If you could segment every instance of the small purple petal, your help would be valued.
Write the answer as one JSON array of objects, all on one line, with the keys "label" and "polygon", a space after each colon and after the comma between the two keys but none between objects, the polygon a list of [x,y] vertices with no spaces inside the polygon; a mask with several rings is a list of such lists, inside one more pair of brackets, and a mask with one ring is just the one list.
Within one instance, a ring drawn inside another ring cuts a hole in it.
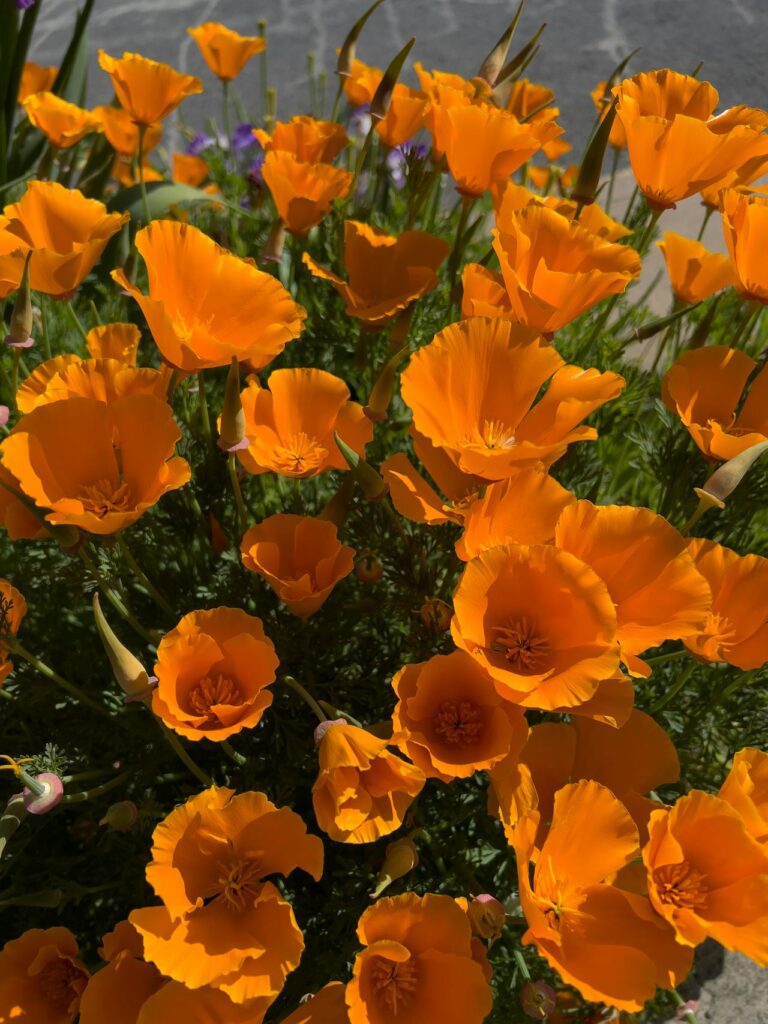
[{"label": "small purple petal", "polygon": [[238,152],[252,147],[257,145],[257,141],[252,132],[253,125],[249,124],[241,124],[233,131],[231,142],[231,147],[233,151]]},{"label": "small purple petal", "polygon": [[369,133],[372,123],[369,104],[359,107],[354,110],[349,119],[348,128],[349,135],[354,139],[362,142]]},{"label": "small purple petal", "polygon": [[6,345],[11,348],[18,349],[27,349],[34,346],[34,338],[28,337],[24,342],[18,342],[14,341],[8,336],[5,340]]},{"label": "small purple petal", "polygon": [[197,156],[206,150],[211,148],[216,145],[216,141],[215,137],[198,132],[188,144],[186,148],[187,154]]},{"label": "small purple petal", "polygon": [[263,183],[262,168],[265,158],[265,154],[262,153],[255,158],[248,167],[247,174],[252,183],[261,186]]},{"label": "small purple petal", "polygon": [[29,8],[35,4],[35,0],[15,0],[16,5],[17,9],[21,10],[25,10]]}]

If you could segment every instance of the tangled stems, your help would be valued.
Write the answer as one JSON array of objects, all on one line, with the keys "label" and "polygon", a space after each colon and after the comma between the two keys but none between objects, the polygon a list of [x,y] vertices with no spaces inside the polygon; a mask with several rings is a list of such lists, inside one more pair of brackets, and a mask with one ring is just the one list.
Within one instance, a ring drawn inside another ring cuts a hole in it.
[{"label": "tangled stems", "polygon": [[129,610],[118,595],[109,585],[101,574],[94,561],[82,546],[78,553],[83,562],[96,581],[101,591],[120,616],[148,643],[154,645],[155,638],[135,617]]},{"label": "tangled stems", "polygon": [[97,703],[74,684],[65,679],[16,641],[8,639],[3,641],[4,646],[13,654],[23,659],[37,671],[58,686],[76,700],[102,715],[112,718],[107,709]]},{"label": "tangled stems", "polygon": [[95,799],[116,788],[132,777],[133,771],[128,770],[100,785],[92,789],[73,794],[64,795],[60,803],[69,805],[82,803],[90,800]]},{"label": "tangled stems", "polygon": [[655,704],[651,707],[650,711],[651,715],[655,715],[670,704],[685,686],[696,667],[696,662],[692,661],[680,674],[675,682],[663,697]]},{"label": "tangled stems", "polygon": [[75,328],[83,341],[87,343],[87,334],[73,307],[71,300],[68,300],[65,304],[68,314]]},{"label": "tangled stems", "polygon": [[131,552],[122,534],[118,534],[118,544],[123,558],[130,569],[141,583],[155,603],[166,613],[171,617],[175,617],[175,612],[169,603],[146,575]]}]

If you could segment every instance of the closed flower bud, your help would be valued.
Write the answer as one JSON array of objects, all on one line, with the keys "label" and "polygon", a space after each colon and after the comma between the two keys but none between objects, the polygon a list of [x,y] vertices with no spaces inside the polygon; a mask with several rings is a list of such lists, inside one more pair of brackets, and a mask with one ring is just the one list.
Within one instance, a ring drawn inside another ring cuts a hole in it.
[{"label": "closed flower bud", "polygon": [[148,674],[140,662],[117,638],[103,614],[100,606],[98,594],[93,595],[93,609],[97,628],[116,680],[128,699],[144,699],[143,694],[149,695],[150,686]]},{"label": "closed flower bud", "polygon": [[4,405],[0,405],[0,428],[6,426],[9,420],[10,412],[9,407]]},{"label": "closed flower bud", "polygon": [[405,837],[387,845],[384,863],[378,876],[375,890],[370,895],[370,899],[376,899],[391,883],[404,876],[416,867],[419,861],[418,850],[410,837]]},{"label": "closed flower bud", "polygon": [[435,597],[427,597],[419,610],[420,617],[425,626],[431,628],[437,632],[441,632],[449,629],[452,616],[452,609],[446,602],[439,598]]},{"label": "closed flower bud", "polygon": [[233,356],[231,362],[225,385],[223,406],[219,424],[219,430],[218,447],[225,451],[231,452],[248,447],[248,441],[245,435],[245,415],[243,410],[240,392],[240,383],[239,364],[236,356]]},{"label": "closed flower bud", "polygon": [[387,486],[380,474],[343,441],[336,431],[334,435],[336,443],[354,478],[359,485],[368,499],[373,500],[383,498],[387,492]]},{"label": "closed flower bud", "polygon": [[473,930],[479,937],[491,940],[499,939],[504,926],[506,915],[503,905],[492,895],[485,893],[477,896],[469,903],[468,912]]},{"label": "closed flower bud", "polygon": [[139,812],[135,803],[129,800],[125,800],[114,803],[110,806],[104,816],[100,819],[99,824],[103,826],[107,826],[117,831],[130,831],[139,819]]},{"label": "closed flower bud", "polygon": [[31,248],[27,254],[23,274],[14,305],[10,321],[9,332],[5,342],[11,347],[20,349],[31,347],[34,343],[31,335],[33,323],[33,312],[29,281],[29,267],[33,250]]},{"label": "closed flower bud", "polygon": [[391,402],[399,366],[407,351],[406,347],[399,350],[385,363],[372,387],[368,402],[364,408],[365,415],[374,422],[387,420],[387,411]]},{"label": "closed flower bud", "polygon": [[338,54],[336,74],[342,78],[349,77],[355,57],[357,40],[367,20],[384,0],[376,0],[354,24],[347,35]]},{"label": "closed flower bud", "polygon": [[393,92],[404,63],[415,42],[414,36],[409,41],[394,58],[387,68],[371,102],[370,115],[376,121],[380,121],[386,116],[392,97]]},{"label": "closed flower bud", "polygon": [[280,263],[282,259],[286,235],[286,227],[282,220],[278,218],[273,225],[266,241],[260,257],[262,263],[267,262]]},{"label": "closed flower bud", "polygon": [[479,69],[477,77],[484,80],[489,86],[493,87],[504,65],[513,36],[523,10],[524,0],[521,1],[509,26],[485,59]]},{"label": "closed flower bud", "polygon": [[359,558],[355,564],[354,572],[357,579],[364,583],[376,583],[382,578],[384,570],[383,564],[377,556],[372,552],[366,552]]},{"label": "closed flower bud", "polygon": [[520,1002],[524,1013],[533,1020],[546,1021],[556,1008],[556,993],[548,984],[541,980],[533,981],[529,980],[520,989]]}]

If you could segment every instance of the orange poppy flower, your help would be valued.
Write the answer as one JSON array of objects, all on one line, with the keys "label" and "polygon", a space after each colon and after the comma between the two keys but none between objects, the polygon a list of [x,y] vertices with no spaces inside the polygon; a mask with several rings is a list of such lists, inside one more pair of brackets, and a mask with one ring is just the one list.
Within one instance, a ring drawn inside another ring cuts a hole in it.
[{"label": "orange poppy flower", "polygon": [[107,405],[93,398],[71,398],[41,406],[23,416],[0,446],[4,467],[18,480],[20,489],[42,509],[49,510],[45,517],[51,524],[70,524],[99,535],[112,534],[132,524],[166,492],[183,486],[191,477],[188,462],[172,453],[181,434],[166,403],[150,395],[129,395]]},{"label": "orange poppy flower", "polygon": [[593,781],[583,781],[563,787],[555,794],[552,822],[531,879],[529,864],[533,858],[540,813],[527,814],[515,828],[514,839],[521,902],[529,926],[522,942],[533,945],[567,984],[573,985],[587,999],[632,1012],[641,1010],[658,988],[674,988],[686,977],[692,962],[692,951],[678,944],[672,929],[652,912],[647,898],[612,885],[613,876],[637,857],[639,849],[637,828],[624,807],[609,790]]},{"label": "orange poppy flower", "polygon": [[262,177],[271,194],[280,218],[289,232],[303,238],[329,211],[333,202],[348,195],[354,176],[349,172],[323,163],[310,163],[299,160],[289,152],[273,150],[267,153],[262,168]]},{"label": "orange poppy flower", "polygon": [[[743,190],[764,176],[768,162],[768,146],[766,142],[765,129],[768,125],[768,112],[758,109],[738,106],[731,108],[714,120],[725,129],[730,125],[747,124],[761,132],[754,144],[755,156],[763,158],[749,160],[735,170],[730,171],[722,178],[700,191],[701,202],[709,209],[722,211],[723,192],[730,189]],[[757,187],[754,191],[763,191],[762,187]]]},{"label": "orange poppy flower", "polygon": [[[564,453],[571,442],[595,439],[595,429],[580,425],[584,417],[621,392],[624,381],[617,374],[565,365],[556,351],[529,328],[506,321],[476,317],[452,325],[437,334],[431,343],[416,352],[401,377],[401,395],[413,413],[415,428],[436,446],[444,448],[459,469],[489,481],[504,479],[527,463],[551,464]],[[549,380],[549,387],[541,399],[533,405],[541,387]]]},{"label": "orange poppy flower", "polygon": [[105,935],[99,953],[106,965],[91,977],[81,999],[79,1024],[99,1024],[108,1019],[117,1024],[136,1024],[148,1001],[166,982],[155,966],[143,961],[142,942],[140,936],[128,921],[121,921],[113,931]]},{"label": "orange poppy flower", "polygon": [[335,443],[334,433],[338,433],[344,442],[362,457],[366,445],[373,437],[373,425],[359,404],[349,400],[349,390],[342,380],[323,370],[303,368],[275,370],[270,376],[267,388],[262,388],[254,378],[242,393],[242,404],[246,422],[245,431],[249,446],[236,452],[247,471],[255,474],[273,472],[285,476],[301,478],[313,476],[332,468],[346,470],[348,466]]},{"label": "orange poppy flower", "polygon": [[684,352],[667,372],[662,381],[662,397],[667,407],[678,415],[701,451],[710,459],[728,460],[768,438],[768,370],[762,369],[752,381],[747,397],[742,403],[742,393],[758,364],[744,352],[724,346],[711,345]]},{"label": "orange poppy flower", "polygon": [[247,568],[261,576],[293,614],[305,619],[314,614],[325,602],[338,582],[354,570],[355,550],[339,542],[336,527],[332,522],[307,516],[279,514],[269,517],[247,531],[241,542],[242,561]]},{"label": "orange poppy flower", "polygon": [[0,238],[0,250],[9,255],[0,255],[0,299],[17,289],[21,281],[27,252],[33,250],[30,266],[30,288],[54,296],[66,296],[78,287],[99,259],[109,240],[129,219],[129,213],[109,213],[102,202],[87,198],[77,190],[70,190],[55,182],[31,181],[20,201],[4,208],[0,224],[0,234],[6,235],[7,243]]},{"label": "orange poppy flower", "polygon": [[340,152],[350,143],[343,125],[303,115],[294,117],[288,122],[277,122],[271,134],[261,129],[253,129],[253,134],[266,152],[276,151],[290,153],[299,161],[311,164],[320,163],[331,163]]},{"label": "orange poppy flower", "polygon": [[[274,998],[265,996],[256,997],[241,1004],[235,1003],[221,990],[208,986],[193,989],[174,981],[168,981],[142,1005],[137,1024],[166,1024],[170,1021],[182,1021],[186,1024],[262,1024],[265,1014]],[[109,1016],[99,1018],[100,1022],[107,1019],[116,1023],[113,1000]],[[135,1024],[132,1019],[124,1024]],[[88,1024],[84,1019],[79,1024]]]},{"label": "orange poppy flower", "polygon": [[224,740],[245,728],[255,727],[272,701],[272,693],[266,689],[274,680],[279,662],[272,643],[265,634],[261,620],[239,609],[220,607],[206,611],[193,611],[184,616],[174,629],[165,634],[158,647],[155,671],[158,683],[152,695],[152,708],[156,715],[176,732],[190,740]]},{"label": "orange poppy flower", "polygon": [[555,534],[555,528],[562,511],[576,501],[576,497],[537,466],[518,470],[506,480],[488,486],[484,494],[469,506],[463,518],[463,534],[456,543],[456,554],[464,561],[470,560],[489,548],[510,543],[541,544],[551,541]]},{"label": "orange poppy flower", "polygon": [[728,548],[705,539],[694,539],[687,545],[697,569],[709,583],[712,595],[711,613],[699,635],[685,639],[685,645],[695,655],[708,661],[728,663],[744,670],[759,669],[768,661],[768,616],[766,612],[765,589],[768,584],[768,559],[753,554],[742,556]]},{"label": "orange poppy flower", "polygon": [[275,278],[219,246],[201,231],[187,224],[160,219],[137,233],[135,245],[146,263],[149,275],[149,295],[145,295],[128,280],[123,271],[114,271],[112,276],[140,305],[156,343],[165,360],[173,366],[193,373],[207,367],[229,365],[233,355],[240,360],[250,359],[259,369],[277,356],[289,341],[299,336],[306,313]]},{"label": "orange poppy flower", "polygon": [[209,167],[205,160],[197,156],[175,152],[172,159],[172,177],[175,182],[197,187],[205,181],[209,174]]},{"label": "orange poppy flower", "polygon": [[755,748],[748,747],[737,752],[734,757],[732,767],[719,791],[718,795],[735,809],[750,835],[765,846],[768,842],[768,754]]},{"label": "orange poppy flower", "polygon": [[649,896],[654,909],[673,926],[680,943],[694,947],[710,936],[728,949],[740,952],[764,966],[768,966],[768,850],[750,835],[737,811],[722,798],[693,789],[671,808],[653,811],[649,826],[649,841],[642,851],[647,872]]},{"label": "orange poppy flower", "polygon": [[94,359],[82,360],[75,356],[60,356],[40,364],[19,387],[16,398],[19,411],[26,413],[39,406],[75,397],[95,398],[108,404],[127,395],[148,394],[165,401],[168,384],[167,375],[161,370],[129,366],[115,359]]},{"label": "orange poppy flower", "polygon": [[[111,175],[119,184],[126,188],[139,184],[136,160],[118,153],[112,166]],[[163,175],[149,162],[145,161],[143,168],[143,175],[145,184],[164,180]]]},{"label": "orange poppy flower", "polygon": [[399,828],[408,809],[424,786],[425,777],[422,771],[387,750],[388,741],[377,738],[365,730],[340,720],[321,725],[318,751],[320,771],[312,789],[313,804],[318,825],[330,838],[338,842],[357,844],[373,842]]},{"label": "orange poppy flower", "polygon": [[0,1021],[28,1021],[35,1024],[69,1024],[77,1014],[81,996],[88,981],[88,971],[79,959],[79,949],[74,935],[65,927],[54,927],[46,929],[33,928],[26,931],[18,938],[8,941],[0,951]]},{"label": "orange poppy flower", "polygon": [[386,115],[376,123],[376,131],[383,144],[391,148],[402,145],[410,139],[422,128],[428,101],[424,93],[397,82],[394,87]]},{"label": "orange poppy flower", "polygon": [[67,149],[77,144],[88,134],[101,130],[101,120],[96,114],[67,101],[50,92],[37,92],[27,98],[22,104],[31,124],[42,132],[53,146],[58,149]]},{"label": "orange poppy flower", "polygon": [[17,496],[22,490],[18,480],[0,463],[0,526],[7,531],[10,540],[34,540],[47,536],[47,532],[40,522]]},{"label": "orange poppy flower", "polygon": [[[28,610],[26,601],[22,594],[6,579],[0,578],[0,637],[15,637]],[[0,688],[7,677],[13,670],[13,664],[8,658],[8,651],[0,639]]]},{"label": "orange poppy flower", "polygon": [[414,65],[421,89],[427,97],[429,101],[424,113],[424,124],[432,138],[433,158],[438,159],[444,155],[452,128],[447,116],[448,111],[455,106],[469,106],[477,93],[474,84],[458,75],[437,71],[427,72],[418,61]]},{"label": "orange poppy flower", "polygon": [[391,682],[399,701],[392,714],[394,740],[400,748],[427,776],[449,782],[454,778],[465,778],[477,771],[486,769],[514,751],[517,755],[529,734],[523,711],[499,697],[492,680],[471,657],[462,651],[455,651],[448,655],[437,655],[425,662],[405,666],[398,671]]},{"label": "orange poppy flower", "polygon": [[604,582],[616,607],[617,619],[617,638],[620,644],[622,660],[632,675],[650,676],[650,668],[636,656],[668,640],[692,638],[700,633],[711,610],[711,594],[707,582],[695,566],[683,536],[662,517],[648,509],[629,506],[596,506],[584,499],[565,508],[557,524],[554,544],[588,564]]},{"label": "orange poppy flower", "polygon": [[472,933],[468,915],[456,901],[445,895],[406,893],[395,897],[380,899],[362,914],[356,934],[365,949],[357,955],[346,994],[350,1024],[378,1024],[438,1020],[446,1024],[482,1024],[492,1009],[492,993],[481,966],[472,957]]},{"label": "orange poppy flower", "polygon": [[379,229],[359,221],[345,220],[344,225],[344,258],[348,276],[348,282],[319,264],[306,252],[302,260],[314,276],[330,281],[345,301],[345,313],[379,331],[390,319],[407,308],[410,304],[435,288],[438,282],[437,271],[451,249],[444,240],[422,231],[407,231],[398,236],[392,236]]},{"label": "orange poppy flower", "polygon": [[742,194],[731,188],[722,197],[722,213],[724,234],[736,279],[735,286],[744,298],[764,303],[768,302],[768,275],[762,255],[765,240],[768,236],[768,197]]},{"label": "orange poppy flower", "polygon": [[213,22],[207,22],[199,26],[187,29],[188,34],[195,40],[205,61],[212,73],[222,81],[227,82],[237,77],[251,58],[266,49],[266,40],[261,36],[251,37],[243,36],[222,24]]},{"label": "orange poppy flower", "polygon": [[346,986],[343,982],[334,981],[329,983],[307,1001],[302,1003],[295,1011],[283,1020],[280,1024],[348,1024],[349,1019],[345,1000]]},{"label": "orange poppy flower", "polygon": [[141,334],[138,328],[130,323],[115,322],[93,327],[87,332],[86,345],[92,359],[114,359],[131,366],[135,366],[137,362],[138,345],[141,339]]},{"label": "orange poppy flower", "polygon": [[462,317],[466,319],[481,317],[517,320],[508,297],[502,275],[479,264],[466,263],[462,272]]},{"label": "orange poppy flower", "polygon": [[761,150],[768,142],[760,139],[761,131],[748,124],[732,123],[723,115],[724,120],[710,117],[718,99],[717,91],[708,83],[664,69],[660,71],[645,72],[624,80],[613,89],[617,99],[617,113],[626,133],[630,163],[639,188],[652,208],[661,210],[675,206],[677,202],[704,189],[733,171],[746,171],[755,163],[766,163]]},{"label": "orange poppy flower", "polygon": [[545,121],[521,123],[514,115],[488,104],[451,105],[445,112],[447,127],[445,142],[445,155],[449,169],[461,194],[472,197],[481,196],[496,180],[507,178],[513,173],[547,142],[563,131],[555,122]]},{"label": "orange poppy flower", "polygon": [[641,259],[630,247],[607,242],[553,210],[537,205],[532,205],[505,217],[503,228],[493,232],[493,247],[498,257],[509,303],[517,320],[545,332],[556,331],[608,296],[622,293],[641,272]]},{"label": "orange poppy flower", "polygon": [[259,996],[268,1006],[280,991],[288,974],[297,967],[304,944],[291,907],[268,876],[277,874],[287,876],[299,867],[318,881],[323,870],[323,845],[319,838],[307,834],[304,821],[288,807],[276,807],[261,792],[235,794],[233,790],[214,786],[189,799],[161,822],[153,833],[152,860],[146,870],[147,879],[163,905],[135,910],[128,918],[142,937],[145,958],[156,965],[162,973],[194,990],[206,984],[225,993],[236,1004]]},{"label": "orange poppy flower", "polygon": [[377,89],[383,77],[383,70],[368,65],[358,59],[354,59],[351,65],[350,72],[342,78],[344,93],[352,108],[370,104]]},{"label": "orange poppy flower", "polygon": [[100,68],[110,75],[116,95],[121,105],[138,125],[148,127],[164,119],[188,96],[202,92],[202,83],[196,77],[180,73],[167,64],[156,62],[139,54],[126,52],[121,58],[112,57],[103,50],[99,50],[98,59]]},{"label": "orange poppy flower", "polygon": [[685,238],[675,232],[666,232],[662,240],[656,243],[664,257],[673,293],[676,299],[683,303],[696,303],[736,283],[732,262],[728,257],[720,253],[712,253],[700,242]]},{"label": "orange poppy flower", "polygon": [[42,66],[32,61],[26,61],[23,67],[17,97],[18,104],[22,104],[31,95],[41,92],[47,92],[51,90],[58,74],[59,70],[56,66]]},{"label": "orange poppy flower", "polygon": [[[109,143],[117,153],[129,157],[134,157],[138,152],[139,128],[129,112],[119,107],[108,105],[95,107],[92,113],[100,119],[102,130]],[[156,147],[162,135],[163,129],[161,124],[153,124],[148,126],[144,137],[143,150],[145,155]]]},{"label": "orange poppy flower", "polygon": [[551,106],[555,98],[554,91],[545,85],[533,82],[526,78],[518,78],[513,82],[504,106],[511,113],[520,119],[546,116],[548,120],[555,118],[556,114],[550,116]]},{"label": "orange poppy flower", "polygon": [[580,705],[594,695],[600,682],[617,674],[619,654],[615,608],[605,584],[588,565],[571,554],[547,545],[507,545],[486,550],[466,565],[454,595],[454,617],[450,628],[456,645],[469,653],[494,679],[499,693],[509,700],[527,707],[549,710]]},{"label": "orange poppy flower", "polygon": [[[556,195],[540,196],[526,187],[509,180],[496,182],[491,190],[494,207],[496,225],[503,233],[509,216],[531,205],[544,205],[573,222],[578,206],[575,201]],[[610,217],[596,202],[582,208],[578,224],[599,237],[610,242],[617,241],[633,232],[626,226]]]},{"label": "orange poppy flower", "polygon": [[[602,121],[607,113],[612,101],[612,97],[608,81],[599,81],[595,88],[590,91],[590,95]],[[626,133],[621,119],[615,115],[609,135],[609,145],[616,149],[622,149],[626,147],[627,143]]]}]

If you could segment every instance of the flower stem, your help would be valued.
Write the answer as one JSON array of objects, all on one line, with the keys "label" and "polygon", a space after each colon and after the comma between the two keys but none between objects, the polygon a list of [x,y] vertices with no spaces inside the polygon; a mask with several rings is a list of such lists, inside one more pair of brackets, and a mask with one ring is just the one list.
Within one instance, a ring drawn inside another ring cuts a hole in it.
[{"label": "flower stem", "polygon": [[666,663],[672,660],[676,660],[689,654],[688,649],[682,649],[668,654],[644,659],[647,665],[656,666]]},{"label": "flower stem", "polygon": [[103,594],[118,613],[147,643],[154,645],[155,639],[151,633],[142,625],[128,609],[115,591],[111,588],[102,575],[93,560],[83,547],[79,549],[79,556],[93,576]]},{"label": "flower stem", "polygon": [[73,794],[69,794],[64,796],[61,801],[62,804],[76,804],[85,802],[97,798],[119,786],[133,775],[133,771],[125,771],[114,778],[92,789]]},{"label": "flower stem", "polygon": [[203,435],[209,445],[213,446],[213,440],[205,387],[203,371],[202,370],[197,373],[198,381],[198,391],[200,418],[202,427]]},{"label": "flower stem", "polygon": [[74,684],[69,682],[21,645],[15,640],[7,640],[3,643],[11,653],[16,655],[30,664],[34,669],[61,688],[76,700],[101,714],[111,718],[106,708],[100,705]]},{"label": "flower stem", "polygon": [[138,172],[141,196],[146,225],[149,225],[152,219],[144,177],[144,148],[146,125],[138,125]]},{"label": "flower stem", "polygon": [[248,762],[248,758],[238,752],[231,746],[229,742],[225,740],[219,741],[219,745],[224,752],[239,766],[245,766]]},{"label": "flower stem", "polygon": [[169,603],[146,575],[131,552],[121,532],[118,536],[118,544],[122,555],[127,565],[140,582],[157,605],[171,617],[175,617],[175,612]]},{"label": "flower stem", "polygon": [[284,683],[296,692],[312,710],[315,714],[320,722],[327,721],[327,716],[317,702],[299,682],[289,675],[282,678]]},{"label": "flower stem", "polygon": [[87,343],[87,334],[73,307],[71,300],[68,300],[65,305],[71,320],[78,333],[83,341]]},{"label": "flower stem", "polygon": [[46,360],[52,359],[52,352],[49,334],[48,323],[48,317],[47,296],[43,293],[39,293],[39,306],[40,310],[43,340],[43,347]]},{"label": "flower stem", "polygon": [[247,526],[247,513],[237,473],[237,463],[235,454],[231,451],[228,456],[228,469],[235,501],[237,514],[238,531],[241,539],[246,530]]},{"label": "flower stem", "polygon": [[661,699],[650,708],[650,714],[655,715],[669,704],[685,686],[696,667],[696,662],[692,661],[681,673],[673,685]]},{"label": "flower stem", "polygon": [[207,788],[213,786],[213,780],[196,763],[188,753],[177,736],[158,719],[156,720],[161,731],[166,740],[177,756],[192,774]]},{"label": "flower stem", "polygon": [[613,151],[611,169],[605,205],[605,212],[609,214],[612,203],[615,180],[621,153],[620,149],[614,147]]},{"label": "flower stem", "polygon": [[224,134],[227,142],[227,150],[225,156],[225,163],[230,173],[234,173],[234,156],[232,146],[232,136],[230,124],[229,101],[229,82],[222,79],[222,113]]}]

